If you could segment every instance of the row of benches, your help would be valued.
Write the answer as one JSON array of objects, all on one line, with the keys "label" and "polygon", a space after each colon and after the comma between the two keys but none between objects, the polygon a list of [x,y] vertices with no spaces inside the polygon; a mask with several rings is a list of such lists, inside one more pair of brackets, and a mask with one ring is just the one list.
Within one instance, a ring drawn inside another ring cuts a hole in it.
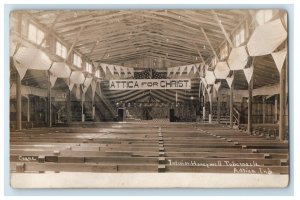
[{"label": "row of benches", "polygon": [[30,129],[19,132],[11,131],[10,150],[11,172],[43,172],[47,171],[62,172],[175,172],[233,173],[278,174],[288,174],[288,143],[275,140],[258,135],[252,135],[215,124],[183,123],[144,124],[124,123],[101,123],[83,128],[78,127],[50,128],[40,128]]}]

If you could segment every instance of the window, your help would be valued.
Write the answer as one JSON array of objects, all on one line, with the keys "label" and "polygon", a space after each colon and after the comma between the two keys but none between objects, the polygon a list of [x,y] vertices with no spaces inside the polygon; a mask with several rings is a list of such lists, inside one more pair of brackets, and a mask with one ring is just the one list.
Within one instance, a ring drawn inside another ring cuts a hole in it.
[{"label": "window", "polygon": [[271,20],[273,16],[273,11],[271,10],[261,10],[257,12],[256,15],[256,20],[258,24],[258,25],[262,25]]},{"label": "window", "polygon": [[[36,43],[36,44],[40,45],[41,41],[42,42],[44,38],[44,32],[42,31],[32,24],[29,24],[28,33],[28,39],[32,42]],[[45,42],[41,45],[44,46],[45,46]]]},{"label": "window", "polygon": [[98,78],[100,78],[100,70],[97,70],[95,73],[95,77]]},{"label": "window", "polygon": [[228,47],[226,43],[225,46],[224,44],[220,50],[220,59],[223,60],[228,56]]},{"label": "window", "polygon": [[93,71],[92,66],[90,63],[86,62],[85,71],[89,73],[92,73],[92,69]]},{"label": "window", "polygon": [[63,58],[66,58],[67,54],[67,50],[66,47],[59,42],[57,40],[56,45],[56,55],[57,55]]},{"label": "window", "polygon": [[245,43],[245,30],[243,26],[241,28],[237,30],[234,38],[235,44],[236,47],[240,46],[244,41]]},{"label": "window", "polygon": [[73,56],[73,64],[79,68],[83,67],[81,66],[82,64],[82,60],[80,56],[78,54],[74,53]]}]

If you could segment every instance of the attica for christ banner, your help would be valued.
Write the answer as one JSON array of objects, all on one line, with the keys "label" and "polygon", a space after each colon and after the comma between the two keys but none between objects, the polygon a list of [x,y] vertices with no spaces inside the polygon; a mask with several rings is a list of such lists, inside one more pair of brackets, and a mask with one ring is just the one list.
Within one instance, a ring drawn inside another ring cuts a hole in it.
[{"label": "attica for christ banner", "polygon": [[110,80],[109,83],[109,89],[112,90],[139,90],[168,89],[191,89],[191,79],[127,79],[125,80]]}]

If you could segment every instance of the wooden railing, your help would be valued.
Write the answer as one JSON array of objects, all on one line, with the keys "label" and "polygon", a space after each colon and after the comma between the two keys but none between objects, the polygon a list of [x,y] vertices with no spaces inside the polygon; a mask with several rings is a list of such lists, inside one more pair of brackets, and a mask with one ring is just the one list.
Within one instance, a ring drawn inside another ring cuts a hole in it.
[{"label": "wooden railing", "polygon": [[237,125],[241,124],[240,123],[240,114],[239,110],[235,107],[233,107],[233,113],[234,123]]},{"label": "wooden railing", "polygon": [[103,94],[101,91],[101,93],[96,90],[97,95],[100,97],[103,102],[110,112],[112,116],[116,116],[117,114],[117,109],[113,107],[115,106],[113,105],[112,105]]}]

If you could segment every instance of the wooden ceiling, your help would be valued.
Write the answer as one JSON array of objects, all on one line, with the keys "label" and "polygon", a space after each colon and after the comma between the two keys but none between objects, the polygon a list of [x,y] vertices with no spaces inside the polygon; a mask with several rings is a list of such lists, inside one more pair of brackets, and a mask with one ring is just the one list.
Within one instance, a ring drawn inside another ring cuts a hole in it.
[{"label": "wooden ceiling", "polygon": [[[154,68],[164,70],[169,67],[198,63],[203,62],[199,55],[200,53],[207,64],[214,55],[214,51],[218,51],[222,43],[227,42],[219,24],[221,22],[226,32],[231,34],[247,19],[251,21],[250,10],[138,10],[30,10],[25,11],[27,15],[47,32],[52,32],[52,34],[59,38],[62,43],[69,47],[73,46],[75,51],[79,52],[84,58],[94,62],[121,65],[128,67],[141,68]],[[279,74],[272,57],[269,55],[255,58],[254,81],[254,88],[279,83]],[[39,85],[39,87],[46,88],[47,84],[46,74],[33,72],[27,74],[23,82],[27,85]],[[243,71],[239,71],[235,73],[234,89],[247,89],[248,85]],[[226,81],[222,80],[222,87],[228,88]],[[216,14],[217,16],[220,21],[216,20]],[[65,84],[60,85],[67,88]]]},{"label": "wooden ceiling", "polygon": [[[127,62],[143,59],[151,59],[151,68],[163,68],[193,63],[201,62],[198,52],[198,49],[206,61],[213,55],[213,51],[210,47],[210,43],[214,50],[218,50],[221,43],[225,41],[224,35],[215,17],[214,13],[210,10],[92,10],[59,10],[51,11],[33,10],[28,12],[32,18],[61,38],[68,46],[74,45],[74,49],[92,61],[113,64],[123,64]],[[247,17],[249,17],[249,12],[245,10],[214,10],[225,29],[229,34]],[[209,40],[208,42],[201,29],[203,29]],[[131,67],[141,67],[139,64]],[[158,62],[165,63],[159,66]]]}]

